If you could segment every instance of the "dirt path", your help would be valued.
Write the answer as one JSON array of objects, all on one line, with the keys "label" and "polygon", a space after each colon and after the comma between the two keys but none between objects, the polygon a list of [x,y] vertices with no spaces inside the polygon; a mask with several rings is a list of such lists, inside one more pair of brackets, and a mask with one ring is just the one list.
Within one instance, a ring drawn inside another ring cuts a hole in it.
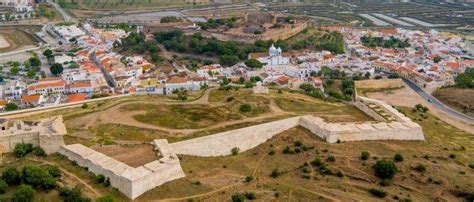
[{"label": "dirt path", "polygon": [[464,122],[451,117],[446,114],[435,107],[434,107],[415,92],[408,87],[404,88],[390,91],[390,93],[380,92],[365,93],[368,97],[384,101],[391,105],[407,107],[413,107],[417,104],[421,104],[429,108],[429,112],[437,117],[442,120],[456,127],[469,133],[474,134],[474,126]]},{"label": "dirt path", "polygon": [[195,198],[200,198],[214,194],[215,194],[224,190],[229,189],[242,183],[240,183],[239,181],[239,183],[235,183],[227,186],[222,187],[218,189],[212,190],[212,191],[200,194],[178,198],[171,198],[156,200],[152,200],[155,201],[182,201]]},{"label": "dirt path", "polygon": [[45,164],[50,165],[57,166],[60,170],[63,173],[73,178],[78,182],[83,185],[97,197],[100,197],[101,195],[96,189],[91,186],[86,182],[74,174],[70,172],[69,172],[60,166],[55,163],[44,160],[38,159],[28,158],[28,160]]},{"label": "dirt path", "polygon": [[[132,111],[130,112],[121,110],[121,107],[126,105],[139,103],[142,104],[162,104],[171,105],[175,104],[190,105],[200,104],[209,105],[209,94],[212,89],[208,89],[199,99],[188,102],[167,102],[145,101],[147,102],[139,101],[132,101],[119,104],[100,112],[89,114],[86,118],[82,119],[89,121],[85,125],[86,128],[92,127],[100,123],[105,123],[118,124],[141,128],[163,131],[164,132],[175,135],[187,135],[201,131],[210,130],[237,124],[249,122],[257,121],[278,116],[289,115],[293,115],[293,113],[283,111],[272,101],[270,105],[271,112],[263,114],[257,117],[249,117],[237,120],[232,120],[218,123],[209,127],[196,129],[174,129],[140,122],[134,119],[133,116],[145,113],[145,111]],[[220,104],[213,104],[213,106],[217,106]]]}]

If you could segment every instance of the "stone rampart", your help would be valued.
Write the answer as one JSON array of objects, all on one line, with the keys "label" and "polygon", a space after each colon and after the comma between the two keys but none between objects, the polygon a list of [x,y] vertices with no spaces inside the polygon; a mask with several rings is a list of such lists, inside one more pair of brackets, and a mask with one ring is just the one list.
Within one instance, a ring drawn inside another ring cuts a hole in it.
[{"label": "stone rampart", "polygon": [[138,167],[134,168],[94,150],[79,144],[75,144],[61,147],[58,152],[79,165],[88,168],[89,171],[95,174],[101,174],[109,178],[112,186],[116,188],[121,192],[131,199],[134,199],[147,191],[167,182],[184,177],[185,175],[181,167],[177,156],[169,146],[167,140],[157,140],[153,142],[155,146],[160,152],[161,158],[157,160]]},{"label": "stone rampart", "polygon": [[66,128],[63,122],[62,116],[55,117],[43,119],[37,122],[33,122],[16,120],[4,119],[0,120],[0,145],[4,148],[4,152],[12,152],[16,144],[21,143],[30,143],[35,146],[39,146],[43,148],[47,154],[50,154],[56,152],[60,146],[64,145],[63,134],[64,136],[67,132]]},{"label": "stone rampart", "polygon": [[253,148],[265,142],[273,136],[298,125],[299,117],[295,117],[272,122],[224,132],[216,134],[184,141],[173,143],[172,142],[171,147],[176,154],[190,155],[207,157],[212,156],[222,156],[231,154],[231,150],[236,147],[242,152]]},{"label": "stone rampart", "polygon": [[418,124],[411,122],[379,122],[369,123],[371,122],[363,123],[328,123],[319,117],[309,116],[304,116],[300,118],[300,125],[326,141],[330,143],[336,143],[338,140],[342,142],[351,141],[380,140],[424,140],[424,136],[421,128]]},{"label": "stone rampart", "polygon": [[386,121],[386,119],[377,113],[373,110],[368,107],[367,105],[360,101],[357,101],[353,103],[354,106],[366,114],[374,119],[374,120],[379,121]]}]

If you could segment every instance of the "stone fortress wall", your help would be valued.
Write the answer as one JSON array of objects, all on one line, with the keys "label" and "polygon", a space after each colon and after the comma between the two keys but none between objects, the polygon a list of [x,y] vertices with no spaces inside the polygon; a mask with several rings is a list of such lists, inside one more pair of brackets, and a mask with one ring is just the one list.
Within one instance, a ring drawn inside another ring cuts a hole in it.
[{"label": "stone fortress wall", "polygon": [[157,160],[138,167],[134,168],[94,150],[79,144],[63,146],[58,150],[59,153],[65,156],[72,161],[75,161],[80,166],[88,168],[89,171],[96,174],[101,174],[109,178],[112,186],[116,188],[121,192],[131,199],[134,199],[147,191],[167,182],[184,177],[185,175],[182,169],[178,158],[171,148],[166,140],[162,139],[163,140],[156,140],[152,143],[159,152],[161,158]]},{"label": "stone fortress wall", "polygon": [[[371,111],[377,118],[373,121],[358,123],[328,123],[321,118],[310,115],[304,116],[300,116],[262,124],[234,130],[189,140],[173,143],[170,145],[176,154],[199,156],[205,157],[229,155],[232,149],[236,147],[242,152],[253,148],[265,142],[273,136],[291,128],[298,126],[302,126],[321,138],[330,143],[350,141],[379,140],[424,140],[424,135],[421,127],[389,105],[382,101],[356,96],[359,104],[365,106],[367,111]],[[376,112],[368,106],[374,107],[381,112]]]},{"label": "stone fortress wall", "polygon": [[4,119],[0,119],[0,145],[3,149],[3,152],[12,152],[16,144],[21,143],[30,143],[35,146],[39,146],[43,148],[47,154],[50,154],[56,152],[60,146],[64,145],[63,134],[64,136],[67,132],[65,125],[64,125],[62,116],[58,116],[50,118],[42,119],[39,121],[27,121]]},{"label": "stone fortress wall", "polygon": [[274,136],[284,131],[298,126],[299,122],[299,116],[290,118],[243,128],[224,132],[216,134],[178,142],[171,144],[171,147],[176,154],[199,156],[205,157],[230,155],[233,148],[237,147],[242,152],[253,148],[265,142]]}]

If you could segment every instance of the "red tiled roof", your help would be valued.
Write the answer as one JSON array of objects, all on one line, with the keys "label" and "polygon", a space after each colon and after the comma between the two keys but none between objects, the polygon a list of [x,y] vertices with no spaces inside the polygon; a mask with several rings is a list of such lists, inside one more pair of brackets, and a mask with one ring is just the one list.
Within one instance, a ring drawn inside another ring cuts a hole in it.
[{"label": "red tiled roof", "polygon": [[24,103],[38,102],[40,97],[40,95],[26,95],[21,97],[21,102]]},{"label": "red tiled roof", "polygon": [[82,93],[78,93],[76,94],[71,94],[67,96],[68,98],[68,102],[76,102],[85,100],[87,95]]},{"label": "red tiled roof", "polygon": [[46,83],[42,84],[36,84],[28,86],[28,91],[33,91],[37,89],[51,88],[56,87],[64,87],[65,85],[65,81],[61,80],[58,80],[60,81]]}]

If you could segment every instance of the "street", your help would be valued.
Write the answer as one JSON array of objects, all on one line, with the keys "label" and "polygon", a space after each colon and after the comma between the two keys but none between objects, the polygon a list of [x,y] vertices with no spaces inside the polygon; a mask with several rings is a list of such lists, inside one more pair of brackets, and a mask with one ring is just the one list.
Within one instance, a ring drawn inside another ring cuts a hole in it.
[{"label": "street", "polygon": [[404,83],[412,89],[424,99],[426,100],[435,107],[452,117],[455,118],[459,119],[466,122],[470,124],[474,124],[474,117],[471,117],[457,111],[447,106],[433,96],[427,93],[426,92],[411,81],[407,79],[403,79]]}]

